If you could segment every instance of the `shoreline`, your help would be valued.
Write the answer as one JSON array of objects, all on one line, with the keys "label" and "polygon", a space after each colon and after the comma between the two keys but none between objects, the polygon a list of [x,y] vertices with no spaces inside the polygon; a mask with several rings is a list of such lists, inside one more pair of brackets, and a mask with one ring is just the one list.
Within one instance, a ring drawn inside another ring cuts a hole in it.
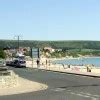
[{"label": "shoreline", "polygon": [[100,58],[100,56],[85,56],[81,57],[68,57],[56,58],[48,58],[46,59],[53,60],[57,60],[70,59],[76,59],[89,58]]},{"label": "shoreline", "polygon": [[[51,63],[55,61],[61,61],[61,60],[72,60],[75,59],[75,60],[82,60],[82,59],[87,59],[89,58],[92,59],[92,58],[100,58],[100,56],[97,57],[97,56],[94,56],[94,57],[78,57],[78,58],[47,58]],[[93,65],[93,64],[69,64],[74,66],[74,65],[76,66],[79,65],[79,66],[82,66],[82,65]],[[100,67],[100,66],[96,66],[94,65],[95,67]],[[61,63],[58,63],[58,64],[61,64]],[[65,65],[68,65],[68,64],[65,64]],[[63,63],[62,63],[63,64]]]}]

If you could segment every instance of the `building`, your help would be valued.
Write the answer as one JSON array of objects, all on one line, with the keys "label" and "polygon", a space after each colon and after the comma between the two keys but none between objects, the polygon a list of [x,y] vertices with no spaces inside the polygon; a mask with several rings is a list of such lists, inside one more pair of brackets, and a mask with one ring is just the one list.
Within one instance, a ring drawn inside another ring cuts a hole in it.
[{"label": "building", "polygon": [[50,53],[55,52],[55,49],[54,49],[50,47],[44,47],[44,50],[48,50]]}]

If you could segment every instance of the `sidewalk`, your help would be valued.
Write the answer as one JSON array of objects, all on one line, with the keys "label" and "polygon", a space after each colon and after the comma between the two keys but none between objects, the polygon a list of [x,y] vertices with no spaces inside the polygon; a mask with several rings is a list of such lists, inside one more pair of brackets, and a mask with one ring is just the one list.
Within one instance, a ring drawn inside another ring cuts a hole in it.
[{"label": "sidewalk", "polygon": [[19,94],[24,93],[37,91],[44,90],[48,88],[49,87],[45,84],[40,83],[31,81],[23,78],[19,77],[18,81],[18,85],[14,87],[10,87],[6,88],[7,87],[3,88],[0,88],[0,96],[8,95]]},{"label": "sidewalk", "polygon": [[61,70],[50,70],[46,69],[49,71],[54,71],[55,72],[64,73],[71,74],[84,76],[95,77],[100,78],[100,74],[89,72],[83,72],[73,71]]},{"label": "sidewalk", "polygon": [[[63,69],[65,68],[60,68],[58,65],[58,68],[54,66],[47,66],[49,67],[40,66],[39,70],[40,69],[50,71],[56,72],[63,73],[71,74],[84,76],[95,77],[100,78],[100,73],[88,72],[83,72],[76,70],[78,71],[72,70],[69,68]],[[34,68],[37,68],[35,65]]]}]

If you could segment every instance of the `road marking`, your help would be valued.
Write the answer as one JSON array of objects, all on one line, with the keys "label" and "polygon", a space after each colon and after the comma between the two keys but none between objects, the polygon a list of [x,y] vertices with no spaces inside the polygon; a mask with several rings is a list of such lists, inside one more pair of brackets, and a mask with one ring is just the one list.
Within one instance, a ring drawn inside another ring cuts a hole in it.
[{"label": "road marking", "polygon": [[92,97],[91,95],[89,96],[90,95],[85,95],[78,93],[70,92],[70,94],[71,94],[83,97],[87,98],[91,98],[91,100],[99,100],[99,98]]},{"label": "road marking", "polygon": [[82,94],[91,96],[95,97],[100,98],[100,95],[94,95],[89,93],[79,92]]},{"label": "road marking", "polygon": [[[78,93],[79,92],[74,92],[71,90],[67,90],[67,92],[73,95],[80,96],[86,98],[91,98],[91,100],[99,100],[100,98],[100,96],[98,95],[93,95],[89,93],[80,92]],[[56,89],[51,89],[52,91],[59,92],[65,91],[67,89],[58,88],[54,88]]]},{"label": "road marking", "polygon": [[90,98],[90,96],[81,94],[79,93],[70,92],[70,94],[71,94],[84,97],[89,98]]},{"label": "road marking", "polygon": [[55,89],[51,89],[52,91],[61,92],[67,89],[57,88]]},{"label": "road marking", "polygon": [[[81,92],[77,93],[79,92],[74,92],[71,90],[67,90],[67,92],[73,95],[75,95],[87,98],[91,98],[93,100],[99,100],[100,96],[100,95],[95,95],[88,93]],[[54,88],[56,89],[51,89],[52,91],[59,92],[65,91],[67,89],[59,88]]]},{"label": "road marking", "polygon": [[68,90],[66,91],[73,95],[79,96],[87,98],[91,98],[91,100],[100,100],[100,95],[93,95],[89,93],[79,92],[80,93],[76,92],[73,92],[72,90]]},{"label": "road marking", "polygon": [[[78,93],[79,92],[74,92],[71,90],[67,90],[67,92],[73,95],[74,95],[86,98],[90,98],[92,100],[100,100],[100,96],[98,95],[93,95],[89,93],[80,92]],[[54,88],[56,89],[51,89],[52,91],[59,92],[65,91],[67,89],[58,88]]]}]

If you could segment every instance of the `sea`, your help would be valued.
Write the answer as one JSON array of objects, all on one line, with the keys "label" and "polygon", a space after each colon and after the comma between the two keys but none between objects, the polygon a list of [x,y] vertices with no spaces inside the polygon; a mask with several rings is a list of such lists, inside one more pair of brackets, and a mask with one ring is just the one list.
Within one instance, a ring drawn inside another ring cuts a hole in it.
[{"label": "sea", "polygon": [[100,57],[91,57],[87,58],[78,58],[68,59],[68,58],[61,60],[57,60],[52,63],[56,63],[59,64],[72,65],[80,65],[80,66],[84,65],[88,65],[88,64],[98,67],[100,67]]}]

